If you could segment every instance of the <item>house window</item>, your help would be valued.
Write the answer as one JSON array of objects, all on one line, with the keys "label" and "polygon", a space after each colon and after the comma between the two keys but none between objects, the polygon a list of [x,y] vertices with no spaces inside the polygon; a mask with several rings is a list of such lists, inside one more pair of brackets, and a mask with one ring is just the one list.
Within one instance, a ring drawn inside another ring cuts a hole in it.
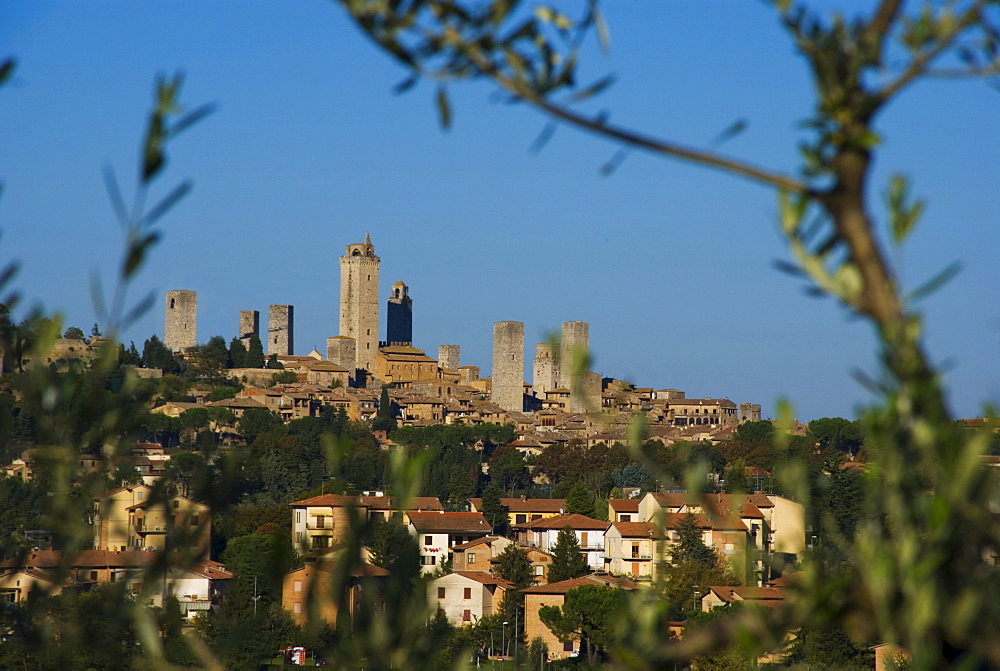
[{"label": "house window", "polygon": [[316,549],[328,548],[330,543],[330,536],[313,536],[312,539],[312,547]]},{"label": "house window", "polygon": [[421,566],[432,566],[436,565],[436,556],[421,556]]},{"label": "house window", "polygon": [[90,572],[90,580],[95,581],[97,581],[98,577],[98,572],[93,570],[91,571]]},{"label": "house window", "polygon": [[631,515],[629,514],[620,514],[619,517],[619,521],[624,522],[630,522],[631,520]]},{"label": "house window", "polygon": [[142,501],[143,499],[143,492],[141,491],[137,491],[136,494],[136,500],[138,501]]},{"label": "house window", "polygon": [[466,609],[463,612],[462,622],[470,622],[471,620],[471,611]]},{"label": "house window", "polygon": [[293,592],[301,592],[302,590],[302,581],[300,580],[295,580],[293,583]]},{"label": "house window", "polygon": [[433,541],[432,536],[428,535],[427,534],[424,538],[424,545],[429,546],[433,545]]},{"label": "house window", "polygon": [[324,529],[326,526],[326,520],[325,516],[320,515],[316,517],[316,529]]},{"label": "house window", "polygon": [[541,565],[536,565],[534,568],[534,572],[536,576],[543,576],[544,572],[544,567]]},{"label": "house window", "polygon": [[437,597],[439,600],[443,600],[447,597],[445,597],[446,593],[446,588],[440,586],[437,590]]},{"label": "house window", "polygon": [[574,648],[574,644],[572,640],[568,640],[563,643],[563,648],[564,652],[572,652]]},{"label": "house window", "polygon": [[301,602],[294,602],[293,605],[293,613],[298,614],[302,613],[302,606]]},{"label": "house window", "polygon": [[475,553],[468,553],[467,558],[467,564],[473,564],[475,563],[476,555]]},{"label": "house window", "polygon": [[191,526],[198,526],[199,520],[199,515],[195,514],[191,516]]},{"label": "house window", "polygon": [[302,511],[297,509],[296,514],[296,522],[297,524],[301,524],[302,520]]},{"label": "house window", "polygon": [[542,515],[540,514],[532,514],[531,516],[531,520],[534,521],[542,519]]},{"label": "house window", "polygon": [[173,503],[173,507],[176,509],[180,508],[179,507],[179,500],[174,500]]},{"label": "house window", "polygon": [[463,596],[464,600],[471,600],[472,596],[472,592],[471,588],[464,588],[464,594]]},{"label": "house window", "polygon": [[514,517],[516,517],[516,524],[522,524],[526,522],[527,520],[527,515],[525,514],[518,514]]}]

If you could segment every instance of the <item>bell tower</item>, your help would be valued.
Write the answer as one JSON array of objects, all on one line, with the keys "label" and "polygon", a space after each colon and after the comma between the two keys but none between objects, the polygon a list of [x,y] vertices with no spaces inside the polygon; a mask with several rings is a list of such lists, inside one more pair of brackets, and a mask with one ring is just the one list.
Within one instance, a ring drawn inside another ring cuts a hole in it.
[{"label": "bell tower", "polygon": [[340,258],[340,335],[352,338],[356,341],[356,365],[373,373],[378,349],[379,323],[379,275],[380,259],[375,254],[370,235],[366,234],[364,243],[347,245],[345,255]]}]

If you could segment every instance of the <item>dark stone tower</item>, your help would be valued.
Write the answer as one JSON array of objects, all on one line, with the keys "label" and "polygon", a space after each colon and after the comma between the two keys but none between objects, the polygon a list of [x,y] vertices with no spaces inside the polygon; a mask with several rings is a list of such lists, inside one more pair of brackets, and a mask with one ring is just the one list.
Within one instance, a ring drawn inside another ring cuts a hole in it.
[{"label": "dark stone tower", "polygon": [[388,344],[401,344],[412,345],[412,301],[408,294],[408,286],[399,280],[392,288],[392,293],[388,300],[387,317],[387,336],[386,340]]}]

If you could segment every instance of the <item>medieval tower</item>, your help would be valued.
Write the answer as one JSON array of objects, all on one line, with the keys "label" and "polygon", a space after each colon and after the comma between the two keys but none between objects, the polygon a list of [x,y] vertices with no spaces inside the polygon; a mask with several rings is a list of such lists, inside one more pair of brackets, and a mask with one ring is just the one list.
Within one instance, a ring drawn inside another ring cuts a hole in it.
[{"label": "medieval tower", "polygon": [[554,345],[547,343],[536,343],[536,353],[533,363],[533,383],[532,388],[535,395],[539,398],[544,399],[544,392],[558,388],[559,374],[559,368]]},{"label": "medieval tower", "polygon": [[356,359],[356,342],[353,338],[346,336],[336,336],[327,338],[327,360],[348,370],[353,378],[357,366]]},{"label": "medieval tower", "polygon": [[491,401],[506,410],[517,412],[523,412],[524,354],[524,323],[515,321],[505,321],[494,323],[494,336],[492,366],[492,382]]},{"label": "medieval tower", "polygon": [[460,365],[460,345],[438,345],[438,360],[440,368],[456,372],[458,372]]},{"label": "medieval tower", "polygon": [[197,305],[196,292],[188,290],[174,290],[166,292],[165,311],[164,343],[171,351],[182,351],[197,344],[196,332],[197,328]]},{"label": "medieval tower", "polygon": [[[558,386],[567,389],[572,389],[574,372],[581,374],[586,368],[578,368],[582,358],[589,352],[589,323],[580,321],[563,322],[559,356],[558,373]],[[579,369],[574,371],[575,367]]]},{"label": "medieval tower", "polygon": [[239,318],[239,338],[244,346],[249,348],[252,336],[256,335],[259,339],[260,334],[259,327],[260,312],[256,310],[241,310]]},{"label": "medieval tower", "polygon": [[293,331],[294,309],[292,305],[270,305],[269,310],[267,346],[267,355],[275,354],[281,356],[293,355]]},{"label": "medieval tower", "polygon": [[375,254],[370,237],[367,233],[364,243],[347,245],[345,254],[340,260],[340,335],[354,338],[356,345],[356,366],[374,372],[376,355],[378,350],[379,322],[379,271],[380,259]]},{"label": "medieval tower", "polygon": [[399,344],[412,345],[412,301],[408,294],[408,286],[401,281],[397,281],[392,288],[392,292],[387,304],[387,333],[386,342],[390,345]]}]

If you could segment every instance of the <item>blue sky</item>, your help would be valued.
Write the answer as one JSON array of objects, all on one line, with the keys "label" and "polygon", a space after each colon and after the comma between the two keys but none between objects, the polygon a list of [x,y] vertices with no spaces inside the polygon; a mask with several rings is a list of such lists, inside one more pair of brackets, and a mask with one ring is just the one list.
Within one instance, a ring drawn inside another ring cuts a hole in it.
[{"label": "blue sky", "polygon": [[[110,282],[122,245],[101,178],[102,165],[113,165],[127,193],[132,193],[138,148],[156,72],[186,71],[182,102],[218,104],[218,112],[169,147],[170,164],[158,192],[190,176],[195,191],[163,221],[164,238],[132,290],[133,299],[156,290],[156,306],[123,336],[138,343],[163,329],[162,292],[182,288],[199,292],[199,340],[236,334],[238,311],[287,302],[296,306],[296,353],[306,353],[337,333],[338,257],[369,231],[381,260],[382,293],[401,278],[414,298],[414,343],[435,355],[438,344],[461,344],[463,362],[489,370],[493,321],[525,321],[527,358],[563,320],[588,320],[596,371],[650,386],[762,404],[770,416],[777,398],[790,398],[802,419],[831,415],[853,417],[870,396],[851,378],[851,370],[875,371],[875,345],[869,328],[829,301],[807,298],[794,280],[772,269],[772,261],[787,256],[775,224],[776,199],[770,191],[725,175],[634,152],[610,178],[599,173],[618,147],[563,126],[537,155],[528,150],[546,121],[528,108],[497,103],[485,82],[453,87],[454,128],[441,132],[428,84],[396,97],[391,89],[406,73],[368,44],[333,2],[52,2],[6,3],[0,11],[0,45],[20,61],[15,82],[0,90],[1,258],[22,261],[18,284],[29,298],[87,330],[95,318],[87,278],[96,269]],[[885,141],[872,192],[876,214],[889,174],[903,170],[929,204],[925,219],[900,256],[905,284],[913,287],[956,259],[965,270],[924,304],[930,352],[944,366],[955,413],[974,417],[984,401],[1000,402],[1000,281],[995,256],[1000,243],[997,209],[1000,95],[982,83],[934,81],[910,90],[880,121]],[[585,75],[618,74],[617,84],[593,104],[618,122],[694,146],[706,146],[737,118],[749,121],[748,131],[724,144],[725,152],[783,171],[796,170],[797,122],[810,114],[809,75],[763,2],[727,3],[725,15],[699,2],[607,2],[612,41],[611,55],[587,54]]]}]

